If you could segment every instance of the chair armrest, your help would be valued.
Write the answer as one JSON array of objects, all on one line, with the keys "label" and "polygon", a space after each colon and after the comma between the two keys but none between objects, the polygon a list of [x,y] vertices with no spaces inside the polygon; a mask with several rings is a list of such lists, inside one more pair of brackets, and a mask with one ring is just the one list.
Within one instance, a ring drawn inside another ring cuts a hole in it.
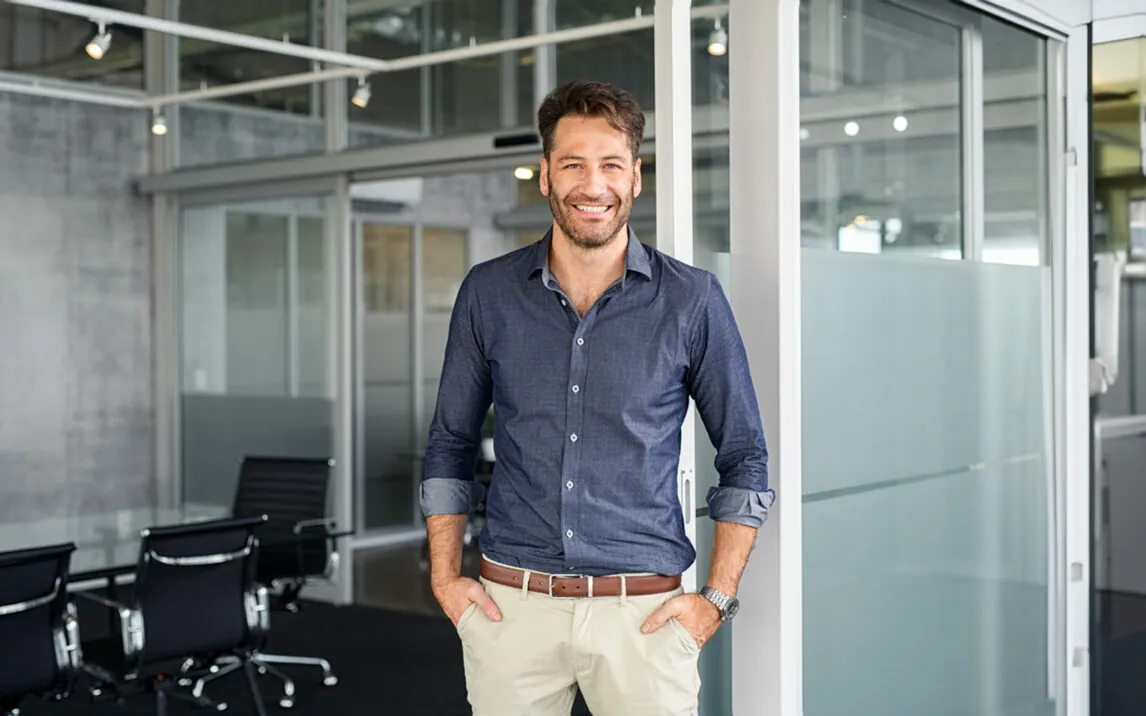
[{"label": "chair armrest", "polygon": [[270,624],[269,594],[266,586],[257,583],[254,589],[247,592],[244,596],[245,615],[249,632],[256,644],[269,632]]},{"label": "chair armrest", "polygon": [[143,650],[145,640],[143,615],[140,610],[132,608],[121,603],[86,592],[79,591],[73,595],[111,610],[117,617],[123,652],[124,664],[128,671],[133,671],[135,663]]},{"label": "chair armrest", "polygon": [[334,530],[336,526],[336,520],[332,517],[320,518],[300,521],[295,524],[293,530],[296,535],[301,535],[303,531],[315,527],[325,527],[327,532]]},{"label": "chair armrest", "polygon": [[125,611],[130,611],[130,608],[119,602],[104,598],[92,593],[82,591],[74,592],[72,596],[84,599],[98,604],[121,613]]},{"label": "chair armrest", "polygon": [[65,697],[70,694],[76,676],[83,664],[83,660],[78,619],[74,601],[68,600],[61,623],[52,628],[57,665],[66,682],[60,696]]},{"label": "chair armrest", "polygon": [[[321,576],[322,579],[329,580],[337,568],[339,561],[339,555],[337,549],[337,540],[339,536],[335,531],[338,523],[334,517],[326,517],[309,520],[304,520],[296,523],[293,530],[298,539],[299,574],[305,578],[306,574],[303,551],[304,545],[308,542],[322,539],[328,542],[328,557]],[[317,533],[312,535],[306,534],[311,532]]]}]

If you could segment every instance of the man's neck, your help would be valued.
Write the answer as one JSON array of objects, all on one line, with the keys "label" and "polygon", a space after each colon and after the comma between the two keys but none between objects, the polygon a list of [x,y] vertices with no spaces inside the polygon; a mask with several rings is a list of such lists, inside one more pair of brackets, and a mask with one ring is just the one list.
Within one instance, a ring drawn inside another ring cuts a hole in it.
[{"label": "man's neck", "polygon": [[604,289],[622,276],[625,270],[628,245],[628,227],[624,227],[605,245],[597,248],[587,249],[576,245],[555,226],[552,233],[549,258],[549,268],[566,290]]}]

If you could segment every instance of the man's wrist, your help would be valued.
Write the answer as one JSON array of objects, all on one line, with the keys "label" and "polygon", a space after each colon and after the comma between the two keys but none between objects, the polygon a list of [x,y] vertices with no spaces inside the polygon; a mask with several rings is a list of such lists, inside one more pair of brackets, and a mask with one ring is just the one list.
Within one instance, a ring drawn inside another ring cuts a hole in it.
[{"label": "man's wrist", "polygon": [[710,585],[707,585],[699,591],[700,596],[710,603],[719,613],[722,621],[727,621],[733,618],[739,610],[739,601],[735,594],[729,594]]}]

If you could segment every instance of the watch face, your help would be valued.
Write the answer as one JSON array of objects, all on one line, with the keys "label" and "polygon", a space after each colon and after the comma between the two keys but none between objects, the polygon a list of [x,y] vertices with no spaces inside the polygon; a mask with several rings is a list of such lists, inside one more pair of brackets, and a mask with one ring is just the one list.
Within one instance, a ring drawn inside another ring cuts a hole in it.
[{"label": "watch face", "polygon": [[723,618],[725,621],[730,620],[736,615],[739,609],[739,599],[734,597],[729,602],[724,611]]}]

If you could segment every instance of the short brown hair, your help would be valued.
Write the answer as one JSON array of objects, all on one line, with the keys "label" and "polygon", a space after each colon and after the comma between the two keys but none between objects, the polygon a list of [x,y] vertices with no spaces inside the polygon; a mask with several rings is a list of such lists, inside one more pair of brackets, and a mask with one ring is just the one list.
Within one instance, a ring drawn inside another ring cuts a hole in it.
[{"label": "short brown hair", "polygon": [[645,128],[645,115],[633,95],[620,87],[604,82],[577,80],[560,86],[548,95],[538,110],[538,126],[542,139],[545,158],[550,156],[556,127],[560,119],[566,116],[603,117],[614,129],[626,133],[635,159],[638,155]]}]

